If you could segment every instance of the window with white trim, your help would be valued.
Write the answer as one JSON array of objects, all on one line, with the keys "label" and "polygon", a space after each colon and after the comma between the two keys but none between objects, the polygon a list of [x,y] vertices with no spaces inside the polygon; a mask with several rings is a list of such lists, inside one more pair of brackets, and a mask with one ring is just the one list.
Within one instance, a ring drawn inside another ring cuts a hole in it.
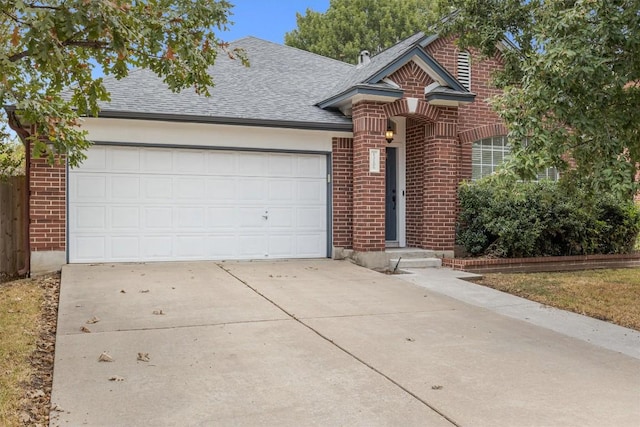
[{"label": "window with white trim", "polygon": [[[474,142],[472,146],[472,180],[476,180],[493,173],[503,162],[509,158],[510,154],[510,149],[507,136],[494,136],[494,137],[482,139]],[[537,174],[537,181],[547,179],[557,181],[559,176],[557,169],[551,167]]]},{"label": "window with white trim", "polygon": [[467,90],[471,91],[471,69],[470,56],[468,52],[463,51],[458,53],[457,62],[457,68],[458,80]]},{"label": "window with white trim", "polygon": [[472,148],[472,179],[476,180],[493,173],[498,166],[503,163],[505,159],[509,156],[510,152],[506,136],[496,136],[474,142]]}]

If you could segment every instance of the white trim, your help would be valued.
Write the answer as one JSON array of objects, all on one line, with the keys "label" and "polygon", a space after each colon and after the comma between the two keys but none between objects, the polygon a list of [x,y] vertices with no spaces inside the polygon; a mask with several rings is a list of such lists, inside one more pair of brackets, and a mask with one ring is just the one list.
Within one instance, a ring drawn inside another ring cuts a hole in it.
[{"label": "white trim", "polygon": [[[397,243],[400,248],[406,247],[406,144],[402,141],[394,141],[388,146],[392,148],[396,148],[396,157],[397,165],[396,170],[397,198],[398,202],[397,219]],[[387,243],[393,243],[396,241],[387,241]]]},{"label": "white trim", "polygon": [[84,118],[81,129],[88,131],[88,140],[131,144],[178,145],[200,146],[204,147],[245,148],[307,151],[332,152],[332,137],[352,137],[352,132],[341,132],[272,128],[226,125],[202,123],[183,123],[141,120],[100,118]]},{"label": "white trim", "polygon": [[416,113],[418,104],[418,98],[407,98],[408,112],[412,114]]}]

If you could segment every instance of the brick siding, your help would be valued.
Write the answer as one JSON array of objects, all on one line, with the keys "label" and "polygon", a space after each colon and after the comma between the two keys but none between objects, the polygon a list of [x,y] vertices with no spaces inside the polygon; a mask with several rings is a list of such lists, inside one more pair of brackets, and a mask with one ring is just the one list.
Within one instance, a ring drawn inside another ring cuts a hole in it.
[{"label": "brick siding", "polygon": [[[383,111],[383,103],[364,101],[353,105],[353,249],[357,251],[385,251],[385,153],[386,141],[383,134],[386,129],[386,117]],[[369,172],[369,149],[380,149],[380,172]]]},{"label": "brick siding", "polygon": [[352,249],[353,230],[353,139],[349,138],[332,138],[332,165],[333,219],[333,246]]},{"label": "brick siding", "polygon": [[57,251],[66,250],[66,167],[63,160],[51,167],[44,158],[35,159],[31,159],[29,176],[30,180],[30,239],[31,251]]}]

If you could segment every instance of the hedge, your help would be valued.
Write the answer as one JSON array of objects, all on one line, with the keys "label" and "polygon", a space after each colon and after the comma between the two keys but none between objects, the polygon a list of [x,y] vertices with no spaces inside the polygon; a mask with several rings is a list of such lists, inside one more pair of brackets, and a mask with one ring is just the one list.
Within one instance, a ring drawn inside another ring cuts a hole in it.
[{"label": "hedge", "polygon": [[480,180],[475,182],[460,184],[459,193],[461,208],[458,226],[457,241],[471,256],[488,255],[500,257],[523,257],[626,253],[633,251],[635,242],[640,230],[640,208],[631,201],[616,199],[613,195],[588,196],[577,191],[572,192],[553,182],[525,182],[502,185],[490,180]]}]

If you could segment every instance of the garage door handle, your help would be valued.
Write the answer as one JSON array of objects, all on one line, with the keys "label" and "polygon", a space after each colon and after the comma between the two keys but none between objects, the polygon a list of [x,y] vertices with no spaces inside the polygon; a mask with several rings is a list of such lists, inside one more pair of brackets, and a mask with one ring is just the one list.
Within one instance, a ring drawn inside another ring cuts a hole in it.
[{"label": "garage door handle", "polygon": [[268,210],[267,212],[266,210],[264,215],[262,215],[263,219],[267,220],[268,218]]}]

